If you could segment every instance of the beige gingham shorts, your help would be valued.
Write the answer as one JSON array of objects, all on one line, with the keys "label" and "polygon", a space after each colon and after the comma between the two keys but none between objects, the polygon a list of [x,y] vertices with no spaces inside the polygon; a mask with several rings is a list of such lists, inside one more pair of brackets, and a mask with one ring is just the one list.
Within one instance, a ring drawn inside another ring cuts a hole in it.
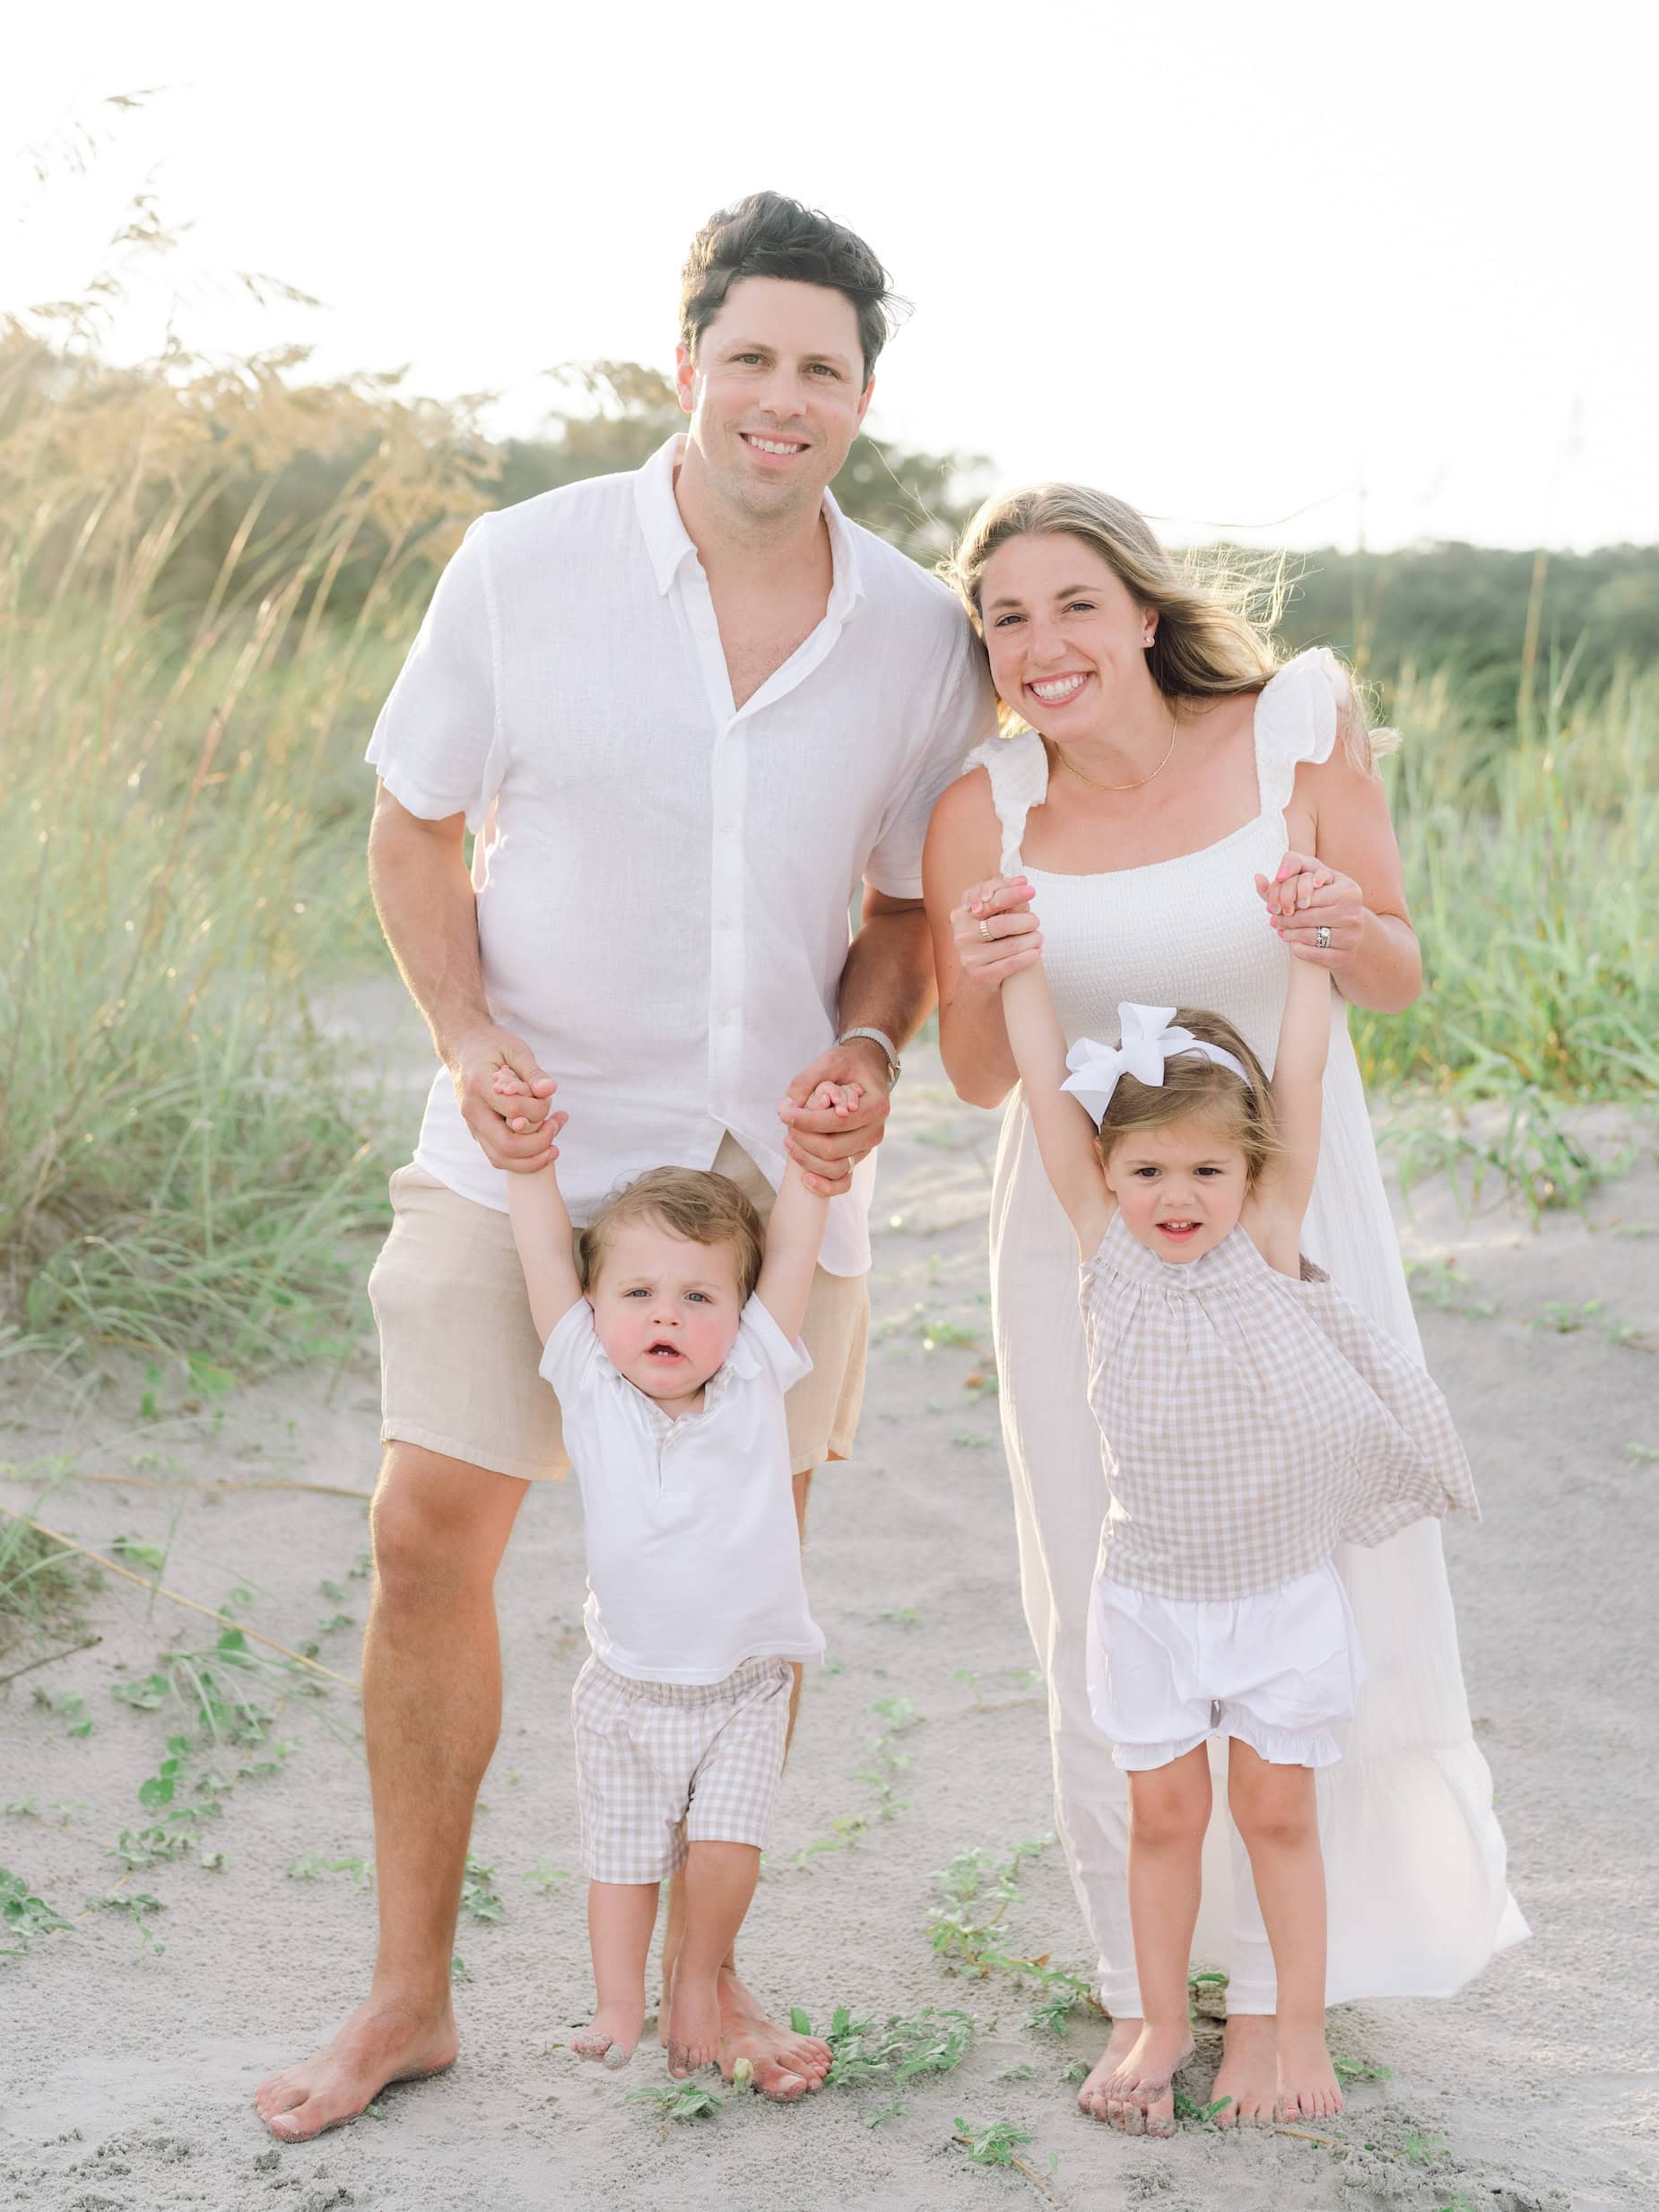
[{"label": "beige gingham shorts", "polygon": [[591,1655],[573,1686],[572,1705],[583,1864],[591,1880],[639,1885],[668,1878],[684,1861],[690,1841],[727,1841],[765,1847],[785,1757],[793,1668],[780,1657],[749,1660],[720,1682],[708,1685],[662,1684],[624,1678]]},{"label": "beige gingham shorts", "polygon": [[[569,1473],[558,1401],[538,1371],[541,1356],[508,1215],[458,1194],[412,1163],[391,1176],[394,1224],[368,1283],[382,1351],[382,1444],[401,1440],[482,1469],[532,1481]],[[814,1274],[801,1335],[814,1366],[785,1397],[792,1471],[798,1473],[852,1453],[864,1385],[868,1305],[865,1278],[830,1275],[820,1266]],[[727,1133],[712,1166],[738,1183],[767,1219],[776,1195],[759,1168]]]}]

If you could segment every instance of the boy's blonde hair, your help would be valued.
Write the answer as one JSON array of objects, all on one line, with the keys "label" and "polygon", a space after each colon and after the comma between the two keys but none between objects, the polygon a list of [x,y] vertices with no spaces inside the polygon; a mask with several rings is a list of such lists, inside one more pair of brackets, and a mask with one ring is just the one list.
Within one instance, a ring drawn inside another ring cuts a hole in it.
[{"label": "boy's blonde hair", "polygon": [[597,1278],[609,1236],[621,1225],[653,1219],[677,1236],[706,1246],[732,1245],[735,1253],[741,1300],[746,1302],[756,1288],[763,1255],[764,1234],[760,1218],[752,1201],[734,1180],[717,1172],[666,1167],[648,1171],[608,1196],[578,1237],[577,1258],[582,1288],[588,1291]]},{"label": "boy's blonde hair", "polygon": [[1103,1166],[1128,1133],[1161,1127],[1189,1117],[1201,1119],[1222,1130],[1244,1151],[1250,1186],[1282,1149],[1270,1082],[1256,1055],[1232,1022],[1210,1011],[1179,1008],[1172,1024],[1235,1055],[1247,1071],[1247,1081],[1200,1054],[1182,1054],[1165,1062],[1161,1086],[1147,1085],[1127,1072],[1120,1074],[1099,1128],[1098,1143]]}]

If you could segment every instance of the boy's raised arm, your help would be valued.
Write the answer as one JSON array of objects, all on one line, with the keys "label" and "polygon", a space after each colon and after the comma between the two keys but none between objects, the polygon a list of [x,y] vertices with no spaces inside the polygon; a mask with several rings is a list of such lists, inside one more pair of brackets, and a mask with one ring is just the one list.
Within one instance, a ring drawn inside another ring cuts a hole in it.
[{"label": "boy's raised arm", "polygon": [[[798,1164],[790,1158],[767,1227],[763,1260],[755,1292],[779,1329],[792,1343],[798,1339],[804,1318],[831,1200],[807,1188]],[[822,1083],[805,1103],[811,1111],[852,1115],[862,1099],[862,1086]]]},{"label": "boy's raised arm", "polygon": [[[556,1166],[551,1164],[534,1174],[514,1174],[508,1176],[508,1215],[529,1297],[532,1317],[538,1339],[544,1345],[555,1326],[584,1295],[575,1258],[573,1229],[558,1181]],[[498,1075],[496,1089],[505,1095],[519,1086],[517,1078]],[[555,1142],[549,1149],[556,1163],[559,1149]],[[564,1125],[561,1115],[554,1127]]]}]

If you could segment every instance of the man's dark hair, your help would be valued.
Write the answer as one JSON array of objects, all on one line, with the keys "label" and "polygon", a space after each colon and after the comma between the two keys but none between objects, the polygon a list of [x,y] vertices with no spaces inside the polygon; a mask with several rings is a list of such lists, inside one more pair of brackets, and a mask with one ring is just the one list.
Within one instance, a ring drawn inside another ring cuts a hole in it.
[{"label": "man's dark hair", "polygon": [[872,249],[854,232],[821,213],[775,192],[763,190],[712,216],[693,240],[682,278],[681,333],[683,344],[694,354],[698,339],[725,302],[731,285],[747,277],[765,277],[821,285],[839,291],[853,305],[857,315],[866,384],[890,331],[893,296],[889,275]]}]

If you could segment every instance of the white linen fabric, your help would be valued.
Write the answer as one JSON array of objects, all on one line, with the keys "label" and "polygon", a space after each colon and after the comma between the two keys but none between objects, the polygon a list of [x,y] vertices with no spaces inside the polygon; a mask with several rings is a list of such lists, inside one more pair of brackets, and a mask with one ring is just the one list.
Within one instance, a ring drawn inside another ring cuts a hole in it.
[{"label": "white linen fabric", "polygon": [[1279,1587],[1226,1600],[1171,1600],[1098,1574],[1090,1611],[1087,1677],[1091,1711],[1119,1768],[1134,1771],[1163,1766],[1211,1738],[1239,1738],[1268,1762],[1322,1767],[1340,1759],[1342,1748],[1332,1731],[1351,1720],[1365,1671],[1351,1605],[1333,1562],[1328,1561]]},{"label": "white linen fabric", "polygon": [[674,1419],[621,1375],[604,1351],[587,1300],[578,1300],[560,1320],[546,1340],[540,1372],[559,1395],[565,1438],[583,1498],[588,1588],[584,1618],[592,1651],[615,1673],[636,1679],[671,1684],[717,1684],[751,1658],[810,1660],[822,1654],[825,1639],[808,1612],[791,1478],[784,1393],[812,1368],[803,1347],[790,1343],[758,1297],[747,1301],[732,1351],[707,1384],[702,1410]]},{"label": "white linen fabric", "polygon": [[[1505,1852],[1485,1762],[1472,1739],[1438,1521],[1423,1519],[1371,1551],[1344,1546],[1338,1556],[1368,1667],[1343,1759],[1318,1776],[1330,1923],[1328,1998],[1451,1994],[1527,1929],[1507,1890]],[[1048,1679],[1059,1834],[1099,1956],[1101,2001],[1116,2015],[1140,2011],[1125,1890],[1126,1787],[1090,1710],[1085,1673],[1090,1592],[1107,1500],[1078,1297],[1076,1239],[1046,1179],[1023,1098],[1016,1089],[1004,1117],[992,1201],[993,1317],[1028,1623]],[[1342,675],[1328,654],[1293,659],[1263,690],[1255,719],[1260,812],[1202,852],[1130,870],[1076,876],[1030,868],[1051,988],[1067,1039],[1107,1032],[1118,1002],[1190,1004],[1225,1013],[1271,1071],[1290,957],[1264,922],[1252,877],[1275,871],[1286,846],[1284,811],[1300,761],[1327,759],[1336,737]],[[1306,1250],[1358,1309],[1419,1359],[1420,1349],[1342,1001],[1334,995],[1320,1163],[1302,1236]],[[1218,1790],[1195,1955],[1229,1972],[1229,2004],[1238,2012],[1272,2011],[1272,1963],[1241,1848],[1228,1885],[1226,1792]],[[967,765],[987,768],[1002,826],[1003,872],[1018,871],[1026,812],[1047,791],[1041,740],[1029,732],[977,748]]]},{"label": "white linen fabric", "polygon": [[793,1672],[783,1660],[756,1660],[708,1687],[644,1683],[618,1675],[595,1655],[585,1663],[572,1691],[572,1712],[583,1867],[590,1878],[606,1883],[639,1884],[665,1880],[683,1864],[691,1841],[725,1841],[766,1847],[785,1759]]},{"label": "white linen fabric", "polygon": [[1442,1395],[1420,1363],[1368,1320],[1306,1259],[1300,1280],[1272,1269],[1241,1224],[1194,1261],[1168,1262],[1141,1245],[1118,1212],[1079,1275],[1092,1405],[1099,1424],[1109,1500],[1100,1548],[1100,1574],[1170,1600],[1233,1600],[1289,1583],[1328,1560],[1337,1541],[1373,1547],[1426,1514],[1479,1510],[1466,1458]]},{"label": "white linen fabric", "polygon": [[[824,620],[743,707],[734,705],[708,581],[675,503],[673,477],[683,441],[673,439],[639,471],[574,483],[477,521],[446,570],[367,752],[394,798],[422,820],[464,814],[472,831],[482,980],[496,1019],[532,1045],[572,1120],[565,1194],[578,1226],[613,1186],[661,1164],[707,1168],[728,1130],[777,1187],[786,1165],[776,1107],[788,1081],[832,1042],[850,903],[862,879],[892,897],[920,898],[922,846],[934,802],[995,717],[984,664],[960,605],[939,582],[824,500],[834,576]],[[432,1084],[414,1160],[447,1187],[504,1212],[505,1184],[467,1130],[442,1069]],[[835,1275],[866,1271],[873,1153],[830,1206],[821,1263]]]}]

